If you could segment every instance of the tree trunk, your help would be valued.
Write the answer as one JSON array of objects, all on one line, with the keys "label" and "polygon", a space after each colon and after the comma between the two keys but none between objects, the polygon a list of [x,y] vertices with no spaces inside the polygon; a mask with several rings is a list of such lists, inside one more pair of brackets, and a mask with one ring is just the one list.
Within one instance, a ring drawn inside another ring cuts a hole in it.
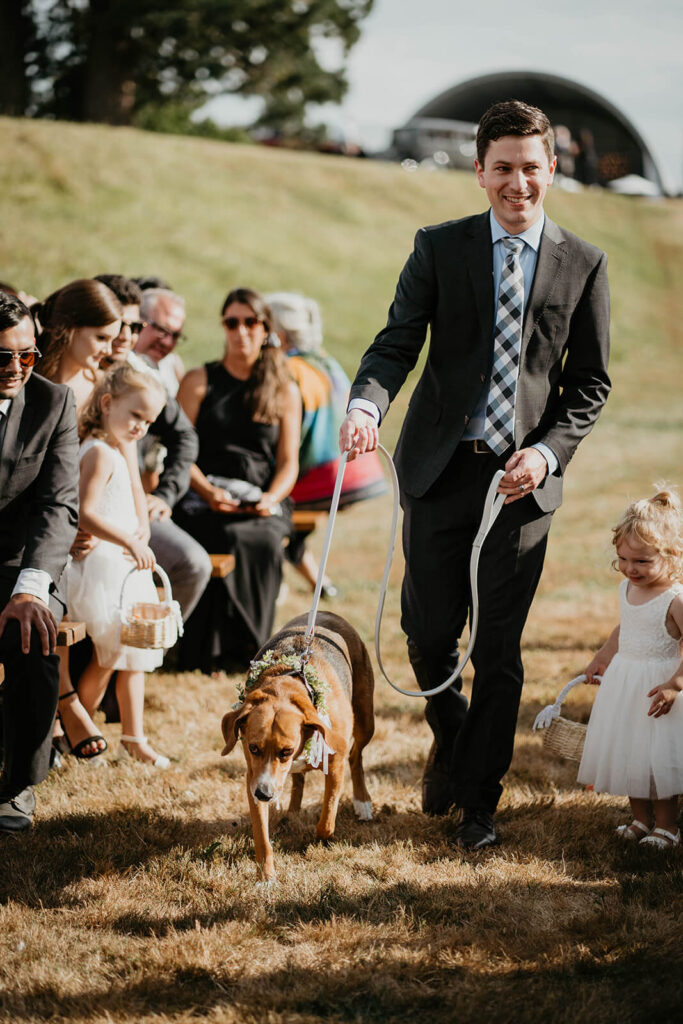
[{"label": "tree trunk", "polygon": [[26,13],[24,4],[16,0],[9,2],[2,0],[0,4],[0,40],[2,40],[2,59],[0,59],[0,113],[11,116],[21,116],[25,114],[28,101],[29,91],[25,67],[25,56],[31,31],[31,23]]},{"label": "tree trunk", "polygon": [[123,125],[130,123],[135,102],[136,90],[121,41],[120,26],[116,21],[116,14],[111,15],[111,0],[91,0],[89,16],[90,23],[89,42],[84,72],[83,118],[87,121]]}]

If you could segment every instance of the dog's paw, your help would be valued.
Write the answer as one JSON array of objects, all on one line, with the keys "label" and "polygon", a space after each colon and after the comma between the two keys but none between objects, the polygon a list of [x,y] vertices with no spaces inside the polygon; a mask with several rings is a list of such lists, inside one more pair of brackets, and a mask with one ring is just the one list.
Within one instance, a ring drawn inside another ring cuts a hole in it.
[{"label": "dog's paw", "polygon": [[263,879],[255,884],[255,890],[267,893],[274,889],[279,883],[277,875],[275,875],[269,879]]},{"label": "dog's paw", "polygon": [[354,811],[359,820],[367,821],[372,820],[373,816],[372,801],[360,801],[353,798],[353,805]]}]

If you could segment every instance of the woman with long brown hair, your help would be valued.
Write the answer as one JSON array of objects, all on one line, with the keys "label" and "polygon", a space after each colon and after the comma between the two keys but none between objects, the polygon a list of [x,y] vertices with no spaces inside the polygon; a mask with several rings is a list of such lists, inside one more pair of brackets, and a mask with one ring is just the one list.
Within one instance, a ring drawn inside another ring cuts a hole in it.
[{"label": "woman with long brown hair", "polygon": [[271,313],[261,294],[241,287],[227,294],[221,313],[226,345],[222,359],[186,373],[177,398],[198,432],[200,448],[196,465],[191,469],[191,491],[175,510],[174,518],[211,553],[235,553],[235,570],[223,580],[212,580],[187,623],[180,649],[180,664],[183,669],[225,667],[246,664],[271,633],[282,570],[282,541],[290,532],[289,506],[285,501],[297,479],[301,405],[298,389],[290,377],[277,336],[271,333]]},{"label": "woman with long brown hair", "polygon": [[40,327],[38,343],[42,356],[35,371],[53,381],[69,385],[73,389],[79,413],[86,403],[100,375],[99,366],[103,357],[111,353],[112,345],[121,331],[122,307],[114,293],[103,283],[94,279],[78,279],[57,290],[41,302],[31,307]]},{"label": "woman with long brown hair", "polygon": [[[50,380],[68,385],[74,393],[78,413],[84,409],[102,373],[98,367],[102,358],[111,353],[112,344],[121,331],[122,306],[114,293],[102,283],[94,279],[78,279],[57,290],[41,302],[35,304],[30,308],[39,328],[38,345],[42,355],[36,367],[37,372]],[[60,651],[60,683],[58,717],[53,744],[61,753],[72,753],[81,760],[99,756],[107,746],[81,701],[71,679],[68,653]]]}]

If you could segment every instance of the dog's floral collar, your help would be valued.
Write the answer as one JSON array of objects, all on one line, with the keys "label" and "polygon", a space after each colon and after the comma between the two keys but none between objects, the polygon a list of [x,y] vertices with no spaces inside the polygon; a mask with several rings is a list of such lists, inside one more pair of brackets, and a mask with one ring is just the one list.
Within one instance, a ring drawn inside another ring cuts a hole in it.
[{"label": "dog's floral collar", "polygon": [[311,693],[314,706],[321,715],[327,714],[327,695],[329,687],[307,663],[302,669],[300,656],[294,654],[281,656],[271,649],[260,660],[250,662],[250,666],[245,685],[240,681],[236,685],[239,704],[243,704],[246,696],[257,687],[264,672],[273,666],[282,667],[292,670],[296,674],[303,674],[307,687]]}]

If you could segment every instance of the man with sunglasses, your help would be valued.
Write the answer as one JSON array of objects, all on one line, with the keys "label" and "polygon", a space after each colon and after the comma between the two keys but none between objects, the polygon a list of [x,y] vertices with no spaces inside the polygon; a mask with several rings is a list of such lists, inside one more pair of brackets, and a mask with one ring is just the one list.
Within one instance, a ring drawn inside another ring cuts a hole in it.
[{"label": "man with sunglasses", "polygon": [[175,398],[184,372],[182,361],[174,350],[179,341],[183,338],[183,329],[185,321],[185,301],[181,296],[167,289],[153,288],[143,291],[140,306],[140,317],[143,325],[134,349],[138,355],[145,356],[154,363],[160,374],[170,396]]},{"label": "man with sunglasses", "polygon": [[31,826],[35,804],[32,787],[44,779],[48,770],[59,683],[59,662],[55,650],[57,627],[65,609],[57,588],[76,532],[78,517],[78,439],[73,393],[68,387],[45,380],[31,371],[39,354],[35,344],[34,324],[28,308],[16,297],[0,291],[0,657],[5,677],[0,693],[0,734],[3,762],[0,778],[0,832],[19,832]]}]

